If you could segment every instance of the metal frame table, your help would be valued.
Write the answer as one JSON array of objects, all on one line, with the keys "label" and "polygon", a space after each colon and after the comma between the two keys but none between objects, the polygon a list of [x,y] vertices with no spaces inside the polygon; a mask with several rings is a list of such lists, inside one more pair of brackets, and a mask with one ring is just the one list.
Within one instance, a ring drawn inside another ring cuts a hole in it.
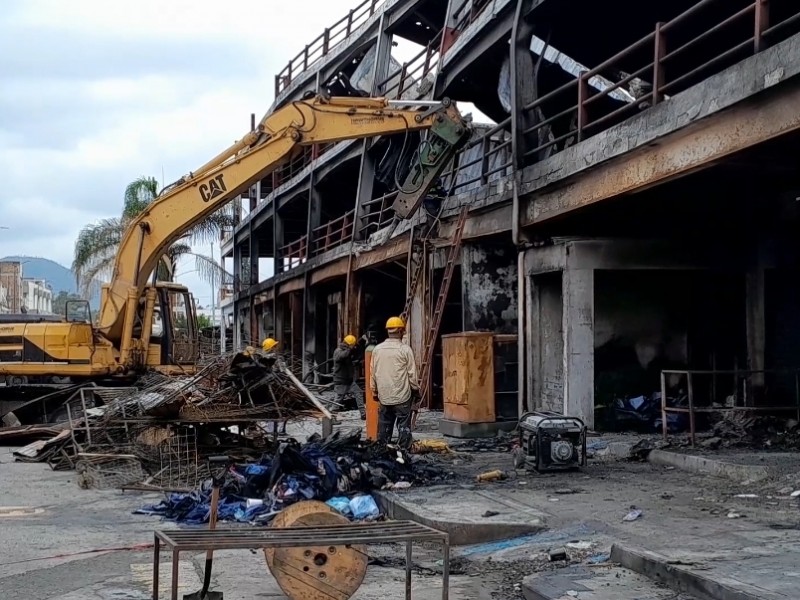
[{"label": "metal frame table", "polygon": [[388,521],[373,523],[362,523],[316,527],[261,528],[238,528],[209,530],[155,530],[154,536],[153,581],[153,600],[158,600],[160,553],[162,544],[172,552],[171,599],[178,600],[178,569],[181,552],[204,552],[208,550],[251,549],[302,547],[310,545],[335,546],[355,544],[379,544],[399,542],[406,542],[405,595],[406,600],[411,600],[412,543],[430,541],[441,543],[443,563],[442,584],[442,600],[449,600],[449,534],[409,521]]}]

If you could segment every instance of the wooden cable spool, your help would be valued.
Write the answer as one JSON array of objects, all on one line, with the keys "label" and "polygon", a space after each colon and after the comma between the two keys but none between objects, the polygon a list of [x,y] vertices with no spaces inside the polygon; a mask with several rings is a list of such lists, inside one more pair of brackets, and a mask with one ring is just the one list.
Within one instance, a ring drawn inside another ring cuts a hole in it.
[{"label": "wooden cable spool", "polygon": [[[292,600],[349,600],[361,585],[366,573],[368,559],[365,545],[346,546],[315,546],[291,548],[269,548],[264,550],[268,568],[286,596]],[[311,500],[296,503],[282,510],[273,521],[271,527],[314,526],[340,525],[349,523],[348,519],[323,502]]]}]

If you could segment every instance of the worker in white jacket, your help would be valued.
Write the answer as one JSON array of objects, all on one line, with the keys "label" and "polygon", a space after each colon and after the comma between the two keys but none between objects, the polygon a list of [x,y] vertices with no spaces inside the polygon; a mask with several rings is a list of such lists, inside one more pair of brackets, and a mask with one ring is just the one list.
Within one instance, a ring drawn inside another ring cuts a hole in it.
[{"label": "worker in white jacket", "polygon": [[385,444],[390,442],[396,422],[398,431],[398,444],[404,448],[409,448],[412,442],[411,427],[413,399],[420,393],[414,356],[411,348],[402,341],[405,330],[405,324],[401,317],[391,317],[386,324],[388,337],[385,341],[377,345],[372,352],[371,375],[370,385],[375,399],[380,405],[379,412],[378,441]]}]

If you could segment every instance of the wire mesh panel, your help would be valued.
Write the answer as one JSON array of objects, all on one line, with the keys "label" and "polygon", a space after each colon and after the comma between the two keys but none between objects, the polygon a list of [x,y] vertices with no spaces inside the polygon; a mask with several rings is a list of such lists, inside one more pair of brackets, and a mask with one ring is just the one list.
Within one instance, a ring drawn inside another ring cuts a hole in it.
[{"label": "wire mesh panel", "polygon": [[80,454],[76,463],[77,481],[79,486],[83,489],[117,489],[129,484],[140,481],[145,477],[140,461],[135,456],[92,455]]},{"label": "wire mesh panel", "polygon": [[177,428],[173,434],[157,446],[158,451],[160,468],[153,478],[159,484],[164,487],[180,488],[184,487],[193,489],[201,481],[207,477],[208,468],[199,461],[197,438],[197,430],[193,428]]}]

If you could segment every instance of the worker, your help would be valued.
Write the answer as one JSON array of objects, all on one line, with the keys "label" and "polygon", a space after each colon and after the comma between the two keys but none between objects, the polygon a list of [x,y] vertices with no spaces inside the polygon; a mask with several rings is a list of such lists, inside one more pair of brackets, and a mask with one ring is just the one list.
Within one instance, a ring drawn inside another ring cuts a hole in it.
[{"label": "worker", "polygon": [[354,359],[358,349],[358,341],[352,334],[348,334],[338,346],[332,355],[333,367],[332,371],[334,390],[336,394],[336,401],[340,406],[344,406],[348,395],[353,397],[362,420],[366,420],[366,412],[362,390],[358,386],[355,381],[355,374]]},{"label": "worker", "polygon": [[388,338],[376,346],[372,352],[371,377],[370,384],[375,400],[379,402],[378,442],[385,444],[390,441],[396,422],[398,431],[398,444],[403,448],[409,448],[412,441],[411,429],[412,411],[412,403],[419,393],[419,386],[413,352],[410,347],[402,342],[406,324],[401,317],[390,317],[386,324]]},{"label": "worker", "polygon": [[423,201],[423,206],[425,213],[425,223],[423,231],[423,238],[433,238],[439,219],[444,201],[449,194],[439,178],[428,192]]}]

